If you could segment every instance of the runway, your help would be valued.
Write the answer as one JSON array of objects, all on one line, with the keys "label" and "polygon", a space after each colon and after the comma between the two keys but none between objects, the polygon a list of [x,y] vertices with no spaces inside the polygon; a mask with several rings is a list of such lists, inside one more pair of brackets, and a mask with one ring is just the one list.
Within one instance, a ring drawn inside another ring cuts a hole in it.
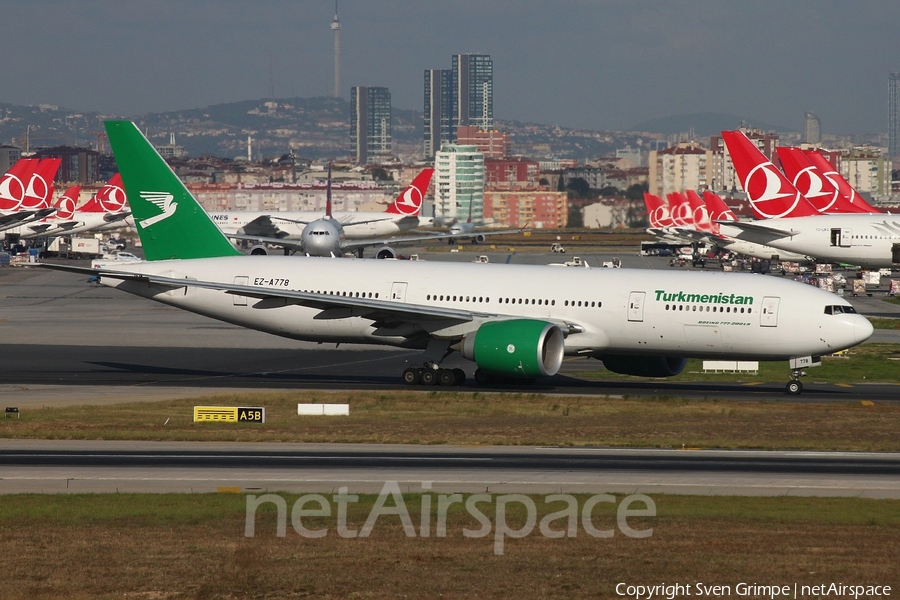
[{"label": "runway", "polygon": [[656,494],[844,496],[874,498],[900,498],[900,454],[791,452],[641,450],[505,447],[400,446],[325,444],[266,444],[33,441],[0,441],[0,493],[117,492],[208,492],[223,491],[253,493],[271,491],[335,493],[344,486],[357,493],[377,493],[387,481],[396,481],[407,492],[466,493],[641,493]]},{"label": "runway", "polygon": [[[421,492],[425,481],[434,492],[595,492],[766,495],[810,495],[900,498],[900,454],[732,452],[533,448],[456,448],[452,447],[153,443],[8,440],[0,443],[0,493],[111,492],[315,491],[328,493],[345,485],[355,492],[378,492],[387,480],[401,482],[409,492]],[[410,389],[400,383],[398,374],[420,352],[352,345],[333,346],[292,341],[224,324],[86,282],[76,275],[32,269],[5,269],[0,271],[0,393],[5,405],[34,406],[140,401],[259,389]],[[559,375],[517,390],[535,393],[795,401],[896,402],[900,397],[897,385],[857,385],[846,387],[816,383],[813,374],[802,397],[785,397],[782,382],[758,385],[657,381],[597,382],[582,377],[599,366],[594,360],[566,360]],[[870,297],[851,300],[864,315],[896,316],[900,308]],[[897,332],[879,332],[882,341],[900,341]],[[451,356],[451,366],[472,366]],[[647,260],[632,256],[624,262]]]}]

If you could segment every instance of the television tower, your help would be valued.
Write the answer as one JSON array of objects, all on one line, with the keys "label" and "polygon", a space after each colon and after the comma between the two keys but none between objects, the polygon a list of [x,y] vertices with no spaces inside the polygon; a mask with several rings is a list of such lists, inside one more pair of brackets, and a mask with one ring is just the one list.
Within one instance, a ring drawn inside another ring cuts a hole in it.
[{"label": "television tower", "polygon": [[340,24],[338,13],[338,2],[335,0],[335,15],[330,27],[334,34],[334,90],[333,97],[340,97],[340,44],[339,40]]}]

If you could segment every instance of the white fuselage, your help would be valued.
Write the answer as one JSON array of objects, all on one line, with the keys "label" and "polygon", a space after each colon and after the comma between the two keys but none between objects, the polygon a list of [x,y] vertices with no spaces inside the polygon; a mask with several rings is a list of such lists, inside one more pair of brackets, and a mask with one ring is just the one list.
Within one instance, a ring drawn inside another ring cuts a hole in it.
[{"label": "white fuselage", "polygon": [[721,249],[752,257],[769,260],[776,258],[783,261],[806,261],[806,256],[771,246],[723,235],[717,236],[699,231],[695,234],[689,235],[684,234],[685,228],[649,228],[647,231],[665,243],[676,244],[691,244],[699,240],[711,245],[715,245]]},{"label": "white fuselage", "polygon": [[549,266],[332,259],[311,257],[247,256],[150,262],[119,267],[127,271],[273,289],[296,290],[334,296],[367,298],[426,307],[459,309],[473,313],[473,322],[412,321],[366,317],[372,308],[311,308],[280,299],[263,300],[195,287],[174,288],[102,276],[103,284],[223,321],[299,340],[423,347],[429,336],[453,338],[476,329],[479,320],[521,317],[567,324],[581,330],[565,338],[566,354],[611,353],[689,357],[724,357],[774,360],[831,353],[857,344],[871,336],[872,326],[858,314],[826,314],[826,306],[850,306],[844,299],[807,285],[760,275],[721,273],[693,273],[620,269],[562,268]]},{"label": "white fuselage", "polygon": [[[774,247],[812,257],[821,262],[847,263],[869,268],[900,267],[900,217],[888,214],[846,214],[842,215],[823,215],[804,217],[769,219],[756,222],[761,226],[796,233],[785,236],[778,236],[752,230],[744,231],[733,225],[721,224],[723,233],[742,239],[764,243]],[[898,249],[895,254],[895,244]]]},{"label": "white fuselage", "polygon": [[[419,224],[418,218],[384,212],[335,212],[332,217],[341,223],[346,239],[355,239],[388,236],[411,230]],[[252,212],[233,211],[229,212],[209,212],[210,217],[225,234],[235,234],[246,233],[243,227],[260,217],[268,217],[274,225],[290,238],[299,238],[307,223],[320,219],[324,216],[321,212],[279,212],[275,211],[265,212]]]}]

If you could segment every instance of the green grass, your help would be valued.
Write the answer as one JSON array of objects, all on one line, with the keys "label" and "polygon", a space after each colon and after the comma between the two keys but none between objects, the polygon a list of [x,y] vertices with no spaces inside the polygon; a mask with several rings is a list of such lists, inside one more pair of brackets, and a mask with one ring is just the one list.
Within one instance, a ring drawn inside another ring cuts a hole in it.
[{"label": "green grass", "polygon": [[889,330],[893,330],[900,329],[900,319],[888,318],[875,318],[869,317],[868,319],[875,329]]},{"label": "green grass", "polygon": [[[821,382],[842,384],[863,383],[900,383],[900,344],[862,344],[837,355],[823,357],[821,366],[807,369],[808,377],[803,380],[805,384],[812,382]],[[689,359],[685,370],[679,375],[666,380],[670,381],[773,382],[787,382],[790,373],[786,362],[760,362],[758,374],[740,373],[703,373],[702,360]],[[593,368],[575,371],[572,376],[587,380],[628,379],[638,380],[639,378],[615,374],[595,367],[596,362],[585,362]],[[877,321],[884,321],[890,325],[894,320],[882,319]]]},{"label": "green grass", "polygon": [[[33,408],[23,411],[21,419],[0,419],[0,438],[127,440],[434,444],[672,447],[900,451],[900,404],[802,403],[774,401],[744,402],[666,398],[623,398],[416,390],[379,393],[360,391],[334,392],[261,393],[115,405]],[[194,405],[266,406],[266,424],[194,423],[192,419]],[[350,417],[298,417],[295,405],[306,402],[349,403]]]}]

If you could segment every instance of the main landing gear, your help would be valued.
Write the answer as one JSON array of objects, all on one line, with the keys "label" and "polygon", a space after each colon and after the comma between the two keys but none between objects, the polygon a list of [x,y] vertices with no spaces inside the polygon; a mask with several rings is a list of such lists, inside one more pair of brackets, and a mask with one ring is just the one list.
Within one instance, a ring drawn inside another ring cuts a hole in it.
[{"label": "main landing gear", "polygon": [[404,383],[408,385],[422,385],[429,386],[433,385],[448,386],[463,386],[467,377],[463,370],[458,368],[453,369],[439,368],[434,362],[421,367],[409,367],[403,371],[402,376]]},{"label": "main landing gear", "polygon": [[402,374],[402,379],[406,385],[420,385],[461,386],[465,384],[466,374],[462,369],[448,369],[440,367],[440,362],[451,353],[450,346],[453,341],[444,339],[432,338],[429,342],[424,354],[424,364],[420,367],[407,367]]}]

